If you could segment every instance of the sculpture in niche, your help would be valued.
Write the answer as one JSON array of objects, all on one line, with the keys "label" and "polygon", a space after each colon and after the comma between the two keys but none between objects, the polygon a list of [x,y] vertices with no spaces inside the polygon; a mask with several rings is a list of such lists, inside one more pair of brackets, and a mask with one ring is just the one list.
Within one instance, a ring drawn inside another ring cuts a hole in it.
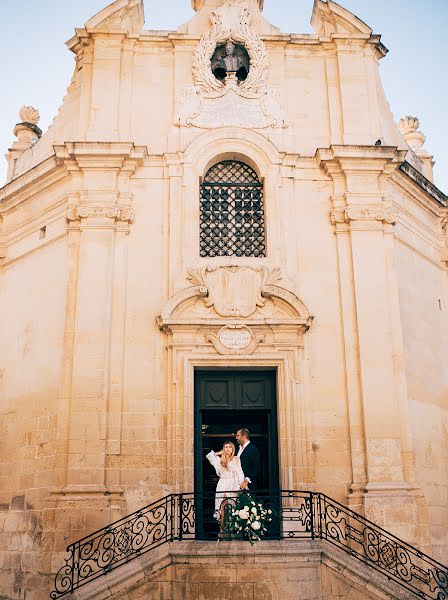
[{"label": "sculpture in niche", "polygon": [[211,61],[211,68],[214,75],[219,81],[224,81],[227,76],[234,74],[239,82],[246,80],[249,72],[250,64],[250,59],[244,47],[234,44],[229,39],[224,46],[218,46],[213,55]]},{"label": "sculpture in niche", "polygon": [[232,126],[258,129],[272,127],[286,127],[286,120],[280,102],[278,92],[267,85],[269,69],[268,54],[264,43],[256,32],[250,28],[251,14],[247,4],[239,1],[226,0],[222,6],[210,13],[211,27],[202,37],[193,55],[193,74],[195,85],[186,89],[175,120],[175,125],[205,128],[212,128]]}]

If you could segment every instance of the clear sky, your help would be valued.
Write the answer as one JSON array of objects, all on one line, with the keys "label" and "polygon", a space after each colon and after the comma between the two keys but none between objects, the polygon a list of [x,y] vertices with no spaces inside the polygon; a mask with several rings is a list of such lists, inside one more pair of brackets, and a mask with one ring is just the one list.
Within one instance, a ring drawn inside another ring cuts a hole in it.
[{"label": "clear sky", "polygon": [[[448,37],[446,29],[448,20],[448,0],[340,0],[341,4],[356,14],[382,36],[382,40],[391,52],[380,63],[385,90],[396,120],[405,115],[419,116],[420,128],[427,137],[425,147],[436,156],[435,184],[448,194],[448,127],[445,113],[448,97]],[[56,114],[71,77],[74,59],[64,44],[72,35],[75,27],[80,27],[93,15],[108,4],[108,0],[0,0],[0,22],[3,26],[0,41],[0,86],[0,148],[3,155],[13,141],[12,129],[18,121],[18,110],[25,104],[37,107],[41,115],[40,127],[45,131]],[[265,0],[265,17],[286,32],[303,33],[312,32],[309,23],[314,0]],[[146,29],[173,29],[193,15],[190,0],[145,0]],[[0,184],[5,180],[6,162],[0,158]]]}]

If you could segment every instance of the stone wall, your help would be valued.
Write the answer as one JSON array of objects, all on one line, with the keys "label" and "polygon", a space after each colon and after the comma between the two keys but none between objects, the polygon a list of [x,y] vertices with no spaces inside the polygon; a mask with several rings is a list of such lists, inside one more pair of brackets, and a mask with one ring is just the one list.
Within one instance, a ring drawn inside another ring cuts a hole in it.
[{"label": "stone wall", "polygon": [[[271,29],[257,12],[251,37],[272,61],[255,94],[259,106],[266,94],[287,116],[271,127],[242,128],[231,124],[206,129],[180,124],[178,117],[185,91],[192,86],[202,35],[208,32],[210,9],[175,32],[143,32],[139,1],[115,3],[117,21],[101,14],[68,42],[77,59],[73,80],[56,121],[35,145],[17,158],[13,180],[0,191],[0,421],[2,462],[0,469],[0,521],[2,533],[0,593],[18,598],[48,589],[48,573],[58,571],[67,544],[170,492],[193,490],[194,367],[274,368],[278,375],[279,455],[282,487],[319,490],[362,513],[398,535],[446,560],[448,465],[446,400],[448,383],[444,360],[448,309],[445,208],[398,170],[409,150],[394,123],[379,80],[377,61],[385,50],[367,26],[334,4],[319,3],[314,22],[316,35],[286,35]],[[199,183],[211,164],[224,159],[243,160],[253,167],[264,184],[267,258],[199,258]],[[246,352],[227,353],[212,341],[227,324],[251,328],[254,342]],[[201,280],[198,274],[208,267],[245,274],[238,294]],[[238,313],[243,291],[255,309],[246,319],[223,316],[209,300],[226,297]],[[261,287],[253,274],[268,273]]]}]

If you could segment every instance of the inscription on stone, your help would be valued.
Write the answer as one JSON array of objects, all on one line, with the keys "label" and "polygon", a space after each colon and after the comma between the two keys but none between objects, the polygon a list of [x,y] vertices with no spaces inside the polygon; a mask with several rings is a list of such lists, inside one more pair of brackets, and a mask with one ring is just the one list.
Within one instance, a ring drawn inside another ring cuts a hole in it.
[{"label": "inscription on stone", "polygon": [[248,328],[240,328],[236,329],[224,328],[219,332],[218,336],[220,341],[222,345],[229,349],[234,350],[243,349],[250,345],[252,338],[252,334]]}]

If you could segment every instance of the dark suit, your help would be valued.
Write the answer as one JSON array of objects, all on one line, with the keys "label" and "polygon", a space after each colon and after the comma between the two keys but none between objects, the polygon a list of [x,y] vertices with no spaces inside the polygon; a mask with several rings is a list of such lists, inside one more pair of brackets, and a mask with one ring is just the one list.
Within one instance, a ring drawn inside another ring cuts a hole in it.
[{"label": "dark suit", "polygon": [[248,489],[254,491],[258,486],[261,472],[260,457],[258,449],[251,443],[249,443],[240,455],[241,466],[245,476],[249,478],[251,482]]}]

